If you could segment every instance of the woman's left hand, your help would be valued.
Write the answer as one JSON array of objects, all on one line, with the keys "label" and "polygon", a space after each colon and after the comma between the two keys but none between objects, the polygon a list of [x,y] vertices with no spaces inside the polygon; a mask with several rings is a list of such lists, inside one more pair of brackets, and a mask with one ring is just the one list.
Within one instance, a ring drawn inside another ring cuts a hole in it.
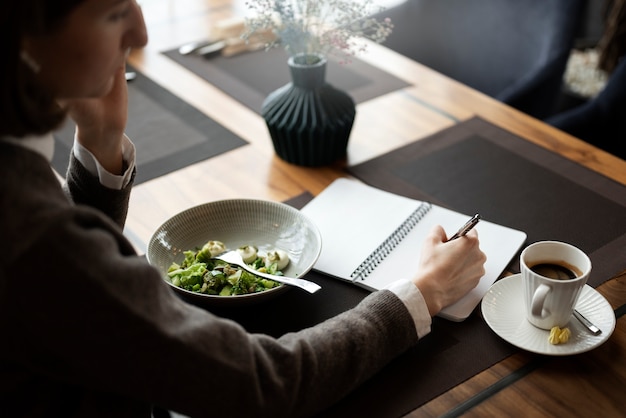
[{"label": "woman's left hand", "polygon": [[64,101],[68,108],[70,117],[76,122],[77,127],[76,136],[79,143],[89,150],[106,170],[113,174],[122,174],[123,166],[122,147],[127,120],[128,106],[128,93],[124,67],[120,67],[114,77],[113,85],[109,93],[102,97],[85,99],[76,99]]}]

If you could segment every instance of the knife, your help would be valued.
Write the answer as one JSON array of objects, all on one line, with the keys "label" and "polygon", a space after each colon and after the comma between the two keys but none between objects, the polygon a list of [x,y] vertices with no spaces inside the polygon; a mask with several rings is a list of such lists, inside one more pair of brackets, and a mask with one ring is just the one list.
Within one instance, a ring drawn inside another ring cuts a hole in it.
[{"label": "knife", "polygon": [[203,48],[207,47],[219,41],[219,40],[214,39],[212,40],[205,40],[196,42],[192,42],[184,45],[179,48],[178,51],[181,55],[185,55],[194,54],[199,50]]}]

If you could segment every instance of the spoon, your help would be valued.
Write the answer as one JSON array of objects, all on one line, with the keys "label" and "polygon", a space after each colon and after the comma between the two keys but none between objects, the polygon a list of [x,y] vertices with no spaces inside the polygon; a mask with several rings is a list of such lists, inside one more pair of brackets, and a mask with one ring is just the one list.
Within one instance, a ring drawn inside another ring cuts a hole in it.
[{"label": "spoon", "polygon": [[260,272],[247,265],[243,260],[240,254],[236,251],[228,251],[211,258],[226,262],[230,264],[236,265],[253,274],[274,281],[298,287],[310,293],[314,293],[322,288],[315,283],[303,279],[293,278],[285,276],[278,276]]},{"label": "spoon", "polygon": [[590,321],[586,318],[579,312],[575,309],[574,309],[573,313],[574,317],[580,321],[593,335],[598,335],[602,333],[602,330],[600,329]]}]

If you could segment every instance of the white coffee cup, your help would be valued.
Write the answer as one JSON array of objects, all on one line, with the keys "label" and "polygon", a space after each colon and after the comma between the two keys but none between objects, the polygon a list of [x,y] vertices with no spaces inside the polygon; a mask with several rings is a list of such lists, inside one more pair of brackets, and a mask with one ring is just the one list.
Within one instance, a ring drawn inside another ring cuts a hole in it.
[{"label": "white coffee cup", "polygon": [[528,321],[535,326],[542,329],[550,329],[555,326],[564,327],[569,322],[581,292],[587,281],[591,271],[591,262],[588,256],[581,250],[567,243],[555,241],[540,241],[530,245],[523,250],[520,257],[520,262],[526,311]]}]

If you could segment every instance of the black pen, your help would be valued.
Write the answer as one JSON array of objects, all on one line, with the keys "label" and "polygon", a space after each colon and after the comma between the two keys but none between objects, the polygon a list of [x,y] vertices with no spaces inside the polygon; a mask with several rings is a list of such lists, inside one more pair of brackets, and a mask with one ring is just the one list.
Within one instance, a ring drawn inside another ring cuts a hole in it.
[{"label": "black pen", "polygon": [[472,218],[465,223],[448,241],[451,241],[465,235],[479,222],[481,218],[479,214],[475,214]]}]

